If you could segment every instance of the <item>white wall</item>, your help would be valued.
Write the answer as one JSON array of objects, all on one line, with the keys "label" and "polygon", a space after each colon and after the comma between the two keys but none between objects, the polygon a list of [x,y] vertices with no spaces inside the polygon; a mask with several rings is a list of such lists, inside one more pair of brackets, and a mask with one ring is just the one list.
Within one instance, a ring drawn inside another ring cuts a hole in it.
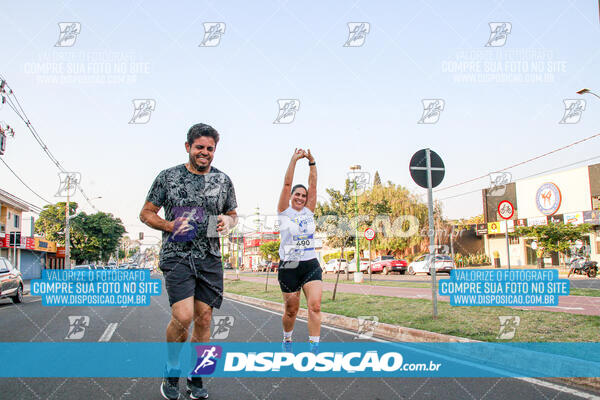
[{"label": "white wall", "polygon": [[588,166],[582,167],[556,173],[528,179],[516,181],[516,187],[518,218],[526,218],[544,215],[538,209],[536,205],[536,192],[541,185],[547,182],[555,183],[560,190],[562,199],[560,207],[556,213],[557,214],[589,210],[592,208],[591,199]]},{"label": "white wall", "polygon": [[[494,262],[494,251],[498,251],[500,258],[500,262],[503,267],[507,266],[506,238],[502,236],[497,236],[491,237],[488,235],[485,241],[485,249],[493,268]],[[519,243],[509,245],[511,266],[519,266],[526,265],[527,260],[522,238]]]}]

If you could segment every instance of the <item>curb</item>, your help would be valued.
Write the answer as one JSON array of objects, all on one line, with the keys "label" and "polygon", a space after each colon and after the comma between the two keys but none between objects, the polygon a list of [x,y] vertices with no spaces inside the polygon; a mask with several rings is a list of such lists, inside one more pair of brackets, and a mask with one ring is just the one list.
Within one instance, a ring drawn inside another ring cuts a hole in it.
[{"label": "curb", "polygon": [[[417,329],[398,326],[379,322],[376,326],[374,332],[374,336],[393,341],[410,342],[478,342],[474,340]],[[321,312],[322,320],[322,324],[333,326],[351,331],[358,332],[359,327],[357,318],[352,318],[340,315]],[[285,306],[281,303],[230,293],[224,293],[224,297],[283,313]],[[308,311],[304,308],[300,308],[298,312],[298,317],[308,319]]]}]

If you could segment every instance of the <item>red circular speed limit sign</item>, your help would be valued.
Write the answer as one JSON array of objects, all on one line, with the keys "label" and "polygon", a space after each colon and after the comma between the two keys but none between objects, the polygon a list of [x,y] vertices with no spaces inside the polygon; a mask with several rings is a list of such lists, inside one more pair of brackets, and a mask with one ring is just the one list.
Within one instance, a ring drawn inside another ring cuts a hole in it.
[{"label": "red circular speed limit sign", "polygon": [[511,219],[514,214],[514,207],[512,203],[506,200],[503,201],[498,204],[498,213],[500,217],[506,220]]},{"label": "red circular speed limit sign", "polygon": [[364,237],[368,240],[373,240],[375,236],[375,231],[371,228],[367,228],[364,232]]}]

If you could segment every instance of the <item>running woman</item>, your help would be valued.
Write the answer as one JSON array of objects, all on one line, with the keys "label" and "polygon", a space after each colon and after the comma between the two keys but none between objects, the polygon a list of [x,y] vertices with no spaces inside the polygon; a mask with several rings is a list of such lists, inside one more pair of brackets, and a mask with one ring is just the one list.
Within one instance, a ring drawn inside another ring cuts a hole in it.
[{"label": "running woman", "polygon": [[[179,398],[179,378],[181,371],[179,364],[179,353],[182,345],[187,339],[190,326],[193,322],[192,342],[209,342],[213,307],[219,308],[222,302],[223,284],[223,273],[218,232],[227,231],[237,223],[236,200],[233,184],[229,177],[211,165],[219,138],[218,132],[209,125],[197,124],[189,129],[185,146],[189,157],[188,162],[162,171],[154,181],[140,215],[140,220],[152,228],[163,231],[163,242],[160,253],[159,267],[163,274],[171,308],[171,319],[166,330],[167,342],[171,342],[168,348],[168,359],[160,390],[163,397],[172,400]],[[187,389],[192,399],[206,399],[208,395],[200,377],[188,375]],[[157,215],[160,208],[164,206],[165,220]]]},{"label": "running woman", "polygon": [[[282,318],[283,332],[283,349],[291,352],[292,335],[300,301],[300,290],[304,292],[307,300],[309,341],[313,352],[317,352],[320,338],[321,316],[320,310],[322,291],[322,271],[317,258],[314,235],[316,227],[313,214],[316,204],[317,171],[314,158],[309,150],[295,149],[285,175],[284,182],[278,205],[278,212],[280,223],[280,233],[281,237],[279,253],[281,261],[278,271],[278,278],[283,295],[285,306],[285,311]],[[295,168],[297,161],[307,157],[310,170],[309,174],[308,189],[304,186],[299,184],[292,187]]]}]

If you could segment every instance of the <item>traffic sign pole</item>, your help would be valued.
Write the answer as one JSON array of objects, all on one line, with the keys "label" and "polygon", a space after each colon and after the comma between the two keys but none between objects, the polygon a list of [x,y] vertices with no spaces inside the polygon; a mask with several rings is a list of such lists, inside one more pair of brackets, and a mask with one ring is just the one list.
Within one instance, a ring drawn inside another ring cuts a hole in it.
[{"label": "traffic sign pole", "polygon": [[505,234],[506,244],[507,256],[507,260],[508,270],[510,270],[511,269],[510,260],[509,240],[508,235],[508,220],[505,220]]},{"label": "traffic sign pole", "polygon": [[[411,159],[409,170],[414,181],[420,186],[427,189],[428,193],[428,212],[429,234],[429,267],[432,279],[433,318],[437,317],[436,273],[434,260],[435,250],[435,236],[432,189],[440,184],[445,174],[445,168],[441,157],[433,151],[428,148],[417,151]],[[425,165],[422,164],[425,160]]]},{"label": "traffic sign pole", "polygon": [[367,228],[364,233],[364,237],[367,239],[369,246],[369,277],[370,283],[372,280],[372,267],[371,258],[372,260],[371,251],[371,241],[374,239],[375,235],[375,231],[371,228]]},{"label": "traffic sign pole", "polygon": [[369,280],[371,283],[372,279],[372,264],[371,259],[372,261],[371,250],[371,241],[368,242],[369,246]]},{"label": "traffic sign pole", "polygon": [[510,201],[504,200],[499,203],[498,208],[498,214],[501,218],[505,220],[505,234],[507,257],[507,262],[508,270],[510,270],[510,254],[508,232],[508,220],[511,219],[514,214],[514,206]]},{"label": "traffic sign pole", "polygon": [[436,276],[435,263],[433,262],[434,255],[435,231],[434,227],[433,204],[432,187],[431,164],[431,156],[430,149],[426,149],[427,186],[428,192],[428,208],[429,230],[429,251],[430,255],[429,260],[429,266],[432,278],[432,289],[433,311],[433,318],[437,318],[437,304],[436,281]]}]

